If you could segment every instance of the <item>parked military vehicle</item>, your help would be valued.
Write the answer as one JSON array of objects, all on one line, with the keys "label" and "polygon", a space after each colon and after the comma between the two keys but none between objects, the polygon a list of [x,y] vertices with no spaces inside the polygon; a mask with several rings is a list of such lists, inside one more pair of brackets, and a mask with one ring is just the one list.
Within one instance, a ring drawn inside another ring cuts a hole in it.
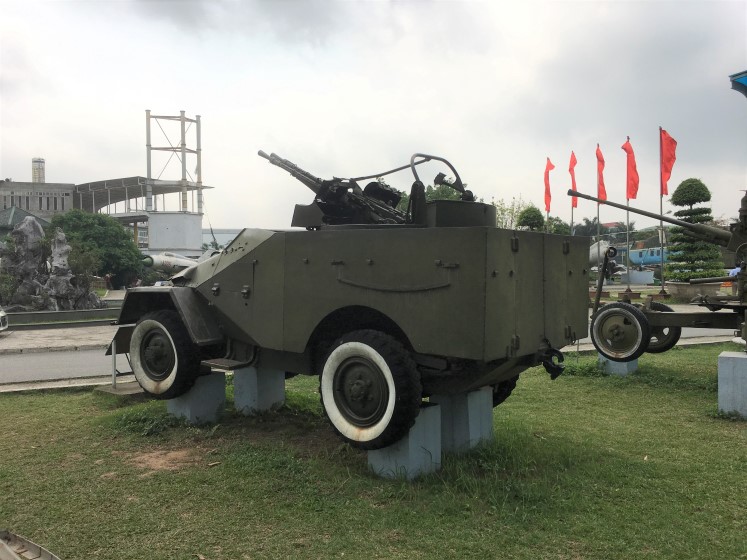
[{"label": "parked military vehicle", "polygon": [[[743,339],[747,334],[744,327],[747,308],[747,194],[742,198],[738,221],[732,224],[728,230],[702,224],[693,224],[663,215],[649,212],[569,190],[567,194],[660,220],[685,228],[687,235],[724,247],[734,255],[734,261],[741,271],[734,277],[728,276],[689,280],[691,284],[737,282],[737,293],[714,296],[699,296],[692,301],[693,305],[707,309],[713,313],[693,312],[675,312],[668,306],[648,298],[644,304],[617,302],[595,307],[591,320],[590,333],[592,341],[599,352],[610,360],[622,362],[632,361],[646,352],[653,353],[665,352],[675,346],[679,339],[682,327],[699,328],[716,328],[741,330]],[[728,263],[729,268],[735,267],[735,263]]]},{"label": "parked military vehicle", "polygon": [[[122,306],[116,348],[129,353],[133,371],[142,388],[157,398],[172,398],[186,392],[206,368],[230,370],[246,366],[319,376],[322,405],[335,430],[353,446],[372,450],[392,444],[406,434],[418,415],[422,399],[430,395],[462,393],[490,385],[497,405],[509,395],[521,371],[542,363],[553,378],[563,372],[561,348],[587,335],[588,238],[497,229],[494,206],[475,201],[448,160],[433,155],[414,154],[407,165],[365,177],[321,180],[277,155],[258,154],[289,173],[313,191],[312,204],[296,206],[290,231],[245,229],[220,253],[171,277],[173,286],[129,289]],[[425,188],[418,175],[418,165],[438,161],[452,171],[453,181],[440,172],[434,183],[449,184],[460,193],[461,199],[426,202]],[[409,169],[414,177],[406,211],[396,210],[402,194],[382,181],[386,175]]]}]

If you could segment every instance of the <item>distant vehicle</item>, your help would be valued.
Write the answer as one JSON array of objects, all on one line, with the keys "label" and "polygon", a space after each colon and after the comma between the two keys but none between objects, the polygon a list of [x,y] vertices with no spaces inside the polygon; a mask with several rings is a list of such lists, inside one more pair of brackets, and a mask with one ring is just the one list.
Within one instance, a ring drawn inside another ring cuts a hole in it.
[{"label": "distant vehicle", "polygon": [[209,249],[197,259],[190,258],[179,254],[168,252],[164,252],[157,255],[145,256],[142,261],[145,266],[164,273],[171,274],[178,273],[203,261],[221,252],[219,250]]},{"label": "distant vehicle", "polygon": [[8,328],[9,324],[8,320],[7,315],[1,306],[0,307],[0,332],[4,331]]},{"label": "distant vehicle", "polygon": [[[662,247],[650,247],[652,248],[631,249],[628,256],[630,263],[636,266],[660,266],[662,262]],[[667,263],[670,251],[666,248],[664,248],[664,263]]]},{"label": "distant vehicle", "polygon": [[592,244],[589,249],[589,266],[598,266],[601,262],[603,258],[605,253],[610,245],[608,241],[603,240]]}]

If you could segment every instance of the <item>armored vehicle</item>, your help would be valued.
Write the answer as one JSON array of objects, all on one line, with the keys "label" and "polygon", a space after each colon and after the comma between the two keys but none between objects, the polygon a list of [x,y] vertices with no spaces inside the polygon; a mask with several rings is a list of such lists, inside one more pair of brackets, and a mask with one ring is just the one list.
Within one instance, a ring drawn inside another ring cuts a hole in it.
[{"label": "armored vehicle", "polygon": [[[321,180],[277,155],[258,154],[289,173],[313,191],[313,203],[295,208],[291,230],[244,229],[222,252],[171,277],[173,286],[130,289],[122,305],[116,347],[129,351],[132,369],[142,388],[157,398],[172,398],[185,392],[207,368],[231,370],[247,366],[296,374],[319,375],[322,406],[334,429],[353,446],[371,450],[392,444],[405,435],[418,415],[422,399],[435,394],[454,394],[491,386],[495,405],[507,398],[522,370],[543,363],[553,378],[561,373],[563,357],[558,349],[587,335],[588,239],[496,228],[495,206],[476,201],[448,160],[433,155],[414,154],[407,165],[366,177]],[[424,185],[418,175],[418,165],[438,161],[452,172],[453,180],[439,172],[435,184],[448,184],[460,193],[460,199],[426,202]],[[409,169],[414,177],[406,211],[396,209],[403,194],[384,183],[384,176]]]},{"label": "armored vehicle", "polygon": [[726,264],[730,267],[737,265],[740,269],[736,276],[691,279],[690,284],[737,282],[737,291],[732,294],[712,296],[698,296],[692,301],[692,305],[707,309],[712,313],[694,312],[675,312],[668,306],[649,298],[645,303],[617,302],[594,308],[590,328],[592,342],[600,353],[611,360],[621,362],[632,361],[646,352],[653,353],[665,352],[675,346],[680,337],[682,327],[699,328],[715,328],[741,330],[745,339],[745,314],[747,306],[747,194],[742,198],[738,221],[730,225],[729,230],[703,224],[694,224],[666,216],[638,209],[569,190],[567,194],[653,218],[682,227],[689,236],[724,247],[733,256],[734,261]]}]

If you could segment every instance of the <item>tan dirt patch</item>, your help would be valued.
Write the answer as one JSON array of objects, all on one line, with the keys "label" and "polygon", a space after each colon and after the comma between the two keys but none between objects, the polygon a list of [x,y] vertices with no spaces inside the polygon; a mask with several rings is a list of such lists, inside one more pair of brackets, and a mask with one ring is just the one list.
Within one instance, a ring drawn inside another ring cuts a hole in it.
[{"label": "tan dirt patch", "polygon": [[129,458],[129,462],[135,466],[152,472],[167,471],[175,471],[196,464],[199,459],[193,450],[189,449],[178,449],[176,450],[161,450],[134,454]]}]

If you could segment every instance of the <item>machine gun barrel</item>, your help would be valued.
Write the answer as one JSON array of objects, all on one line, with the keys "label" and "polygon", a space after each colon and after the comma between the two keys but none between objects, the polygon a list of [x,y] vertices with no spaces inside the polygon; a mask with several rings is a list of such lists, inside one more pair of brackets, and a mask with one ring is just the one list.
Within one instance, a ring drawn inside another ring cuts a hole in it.
[{"label": "machine gun barrel", "polygon": [[286,159],[282,158],[275,153],[267,154],[263,151],[259,149],[258,155],[263,158],[268,160],[272,164],[290,173],[293,177],[297,179],[309,188],[316,194],[318,194],[323,184],[323,180],[300,168],[295,164]]},{"label": "machine gun barrel", "polygon": [[601,199],[569,189],[567,192],[568,196],[575,196],[624,210],[628,210],[634,213],[670,223],[686,229],[688,234],[698,238],[724,247],[728,246],[732,236],[731,232],[716,227],[699,224],[694,224],[659,214],[654,213]]}]

